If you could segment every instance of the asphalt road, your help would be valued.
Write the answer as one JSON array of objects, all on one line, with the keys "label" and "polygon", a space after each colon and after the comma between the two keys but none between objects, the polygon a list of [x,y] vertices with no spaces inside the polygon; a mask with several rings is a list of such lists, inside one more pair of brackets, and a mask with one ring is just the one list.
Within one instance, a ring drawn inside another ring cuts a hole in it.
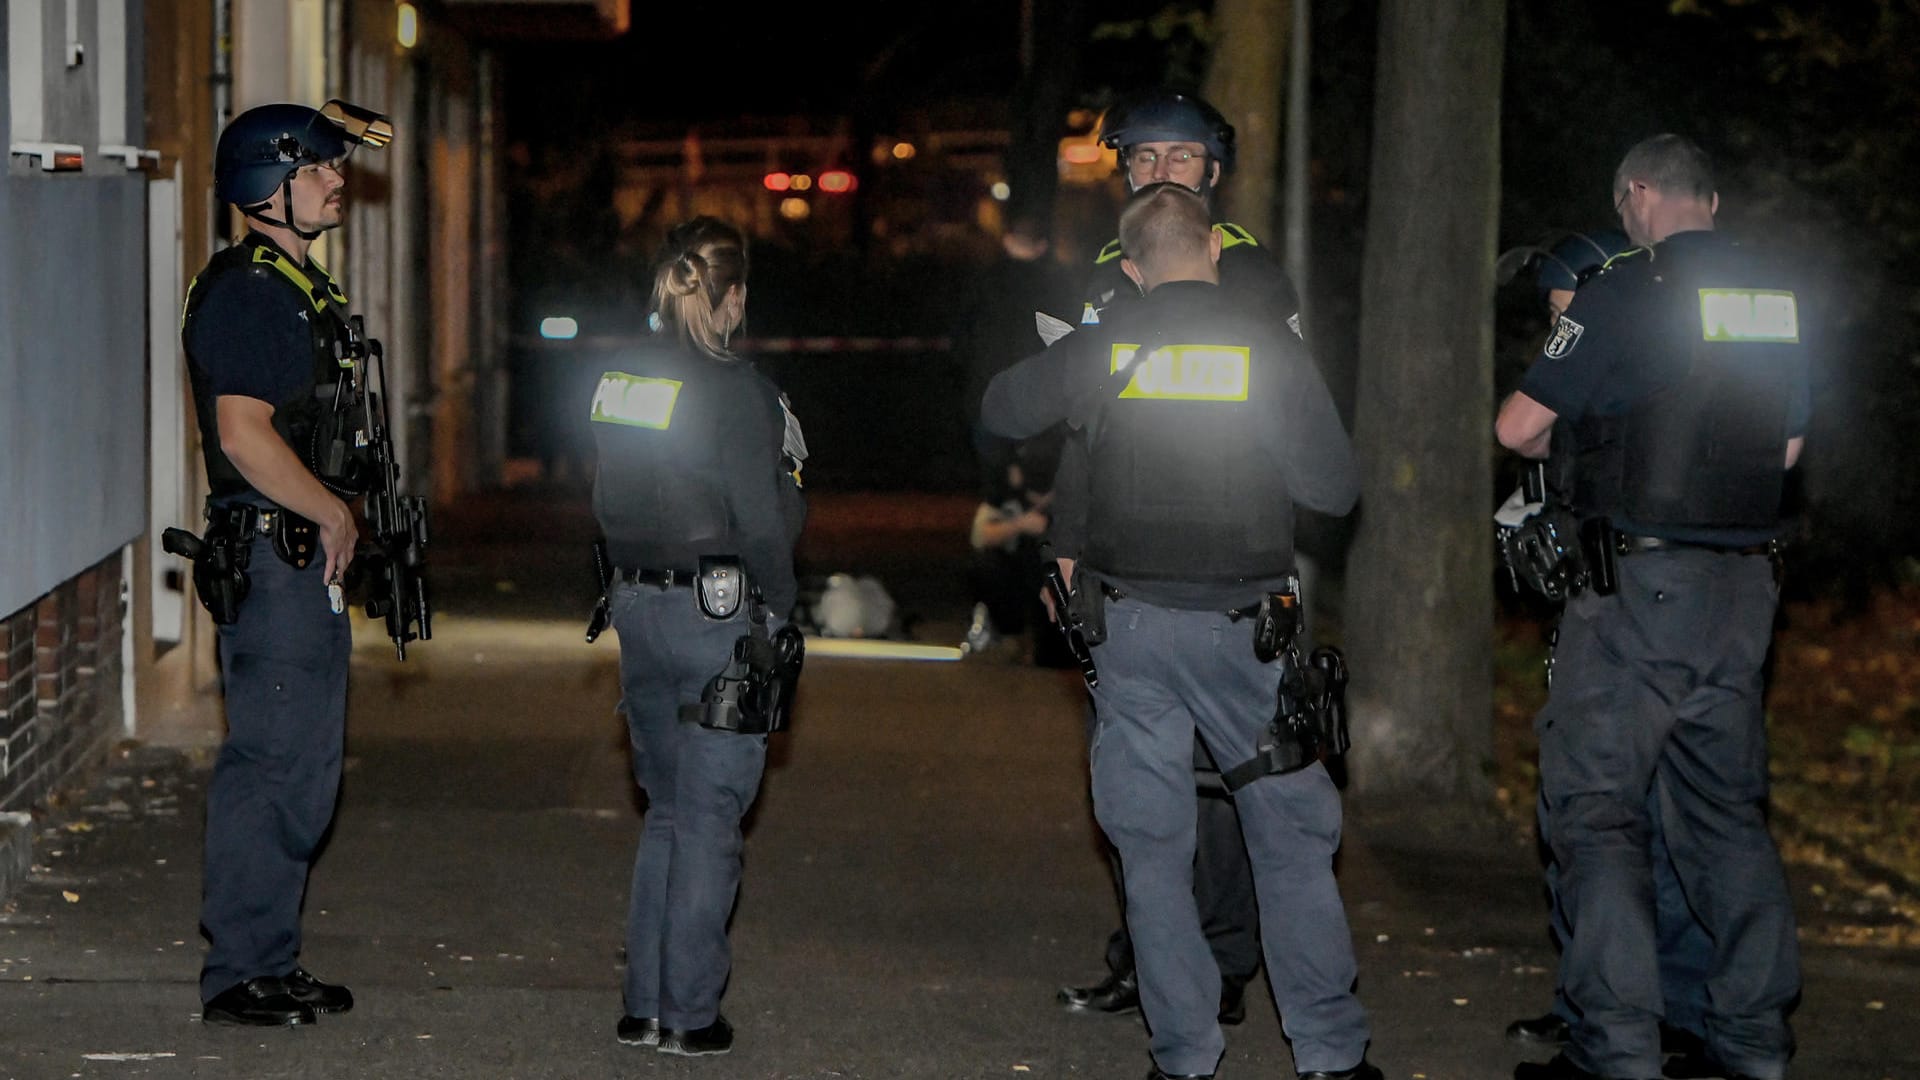
[{"label": "asphalt road", "polygon": [[[0,1077],[922,1078],[1141,1077],[1150,1066],[1139,1019],[1068,1015],[1052,1003],[1059,983],[1094,978],[1115,908],[1085,794],[1080,692],[1071,674],[988,657],[947,664],[810,660],[796,727],[780,737],[749,825],[745,882],[734,922],[735,972],[723,1009],[739,1030],[728,1057],[685,1061],[615,1043],[625,889],[640,818],[615,705],[615,641],[580,642],[579,514],[524,507],[447,529],[440,553],[445,604],[434,638],[398,663],[375,625],[358,625],[346,781],[337,827],[311,881],[304,962],[323,977],[351,984],[360,1004],[309,1029],[252,1031],[204,1027],[197,1019],[199,833],[206,750],[139,743],[124,746],[103,779],[38,822],[35,875],[0,918]],[[1375,1034],[1372,1058],[1397,1080],[1503,1079],[1524,1053],[1502,1040],[1505,1023],[1546,1005],[1551,965],[1532,850],[1509,823],[1406,805],[1352,812],[1340,866]],[[1920,952],[1809,945],[1797,1077],[1920,1079]],[[923,640],[956,641],[965,606],[939,504],[915,504],[892,515],[935,525],[877,530],[872,522],[810,541],[812,569],[877,569],[892,576]],[[1279,1021],[1257,985],[1246,1024],[1230,1030],[1222,1077],[1293,1076]]]}]

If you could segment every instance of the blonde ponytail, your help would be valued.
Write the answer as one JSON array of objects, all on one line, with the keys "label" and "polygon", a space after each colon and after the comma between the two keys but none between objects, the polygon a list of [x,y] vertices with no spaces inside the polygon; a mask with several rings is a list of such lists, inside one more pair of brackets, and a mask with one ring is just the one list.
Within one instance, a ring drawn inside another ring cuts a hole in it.
[{"label": "blonde ponytail", "polygon": [[735,227],[716,218],[700,216],[673,228],[655,260],[652,305],[662,332],[672,332],[689,348],[720,359],[733,359],[728,342],[737,325],[722,308],[728,294],[735,286],[745,287],[748,267],[745,237]]}]

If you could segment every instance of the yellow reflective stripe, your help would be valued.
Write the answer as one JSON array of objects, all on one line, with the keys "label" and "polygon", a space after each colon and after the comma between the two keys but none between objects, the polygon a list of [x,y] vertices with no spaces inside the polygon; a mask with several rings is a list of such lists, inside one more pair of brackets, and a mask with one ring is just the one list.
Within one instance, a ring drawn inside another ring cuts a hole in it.
[{"label": "yellow reflective stripe", "polygon": [[180,320],[180,330],[184,332],[187,317],[194,291],[198,285],[200,275],[196,274],[190,281],[182,301],[182,310]]},{"label": "yellow reflective stripe", "polygon": [[1258,241],[1247,230],[1233,223],[1222,222],[1214,225],[1214,230],[1222,235],[1222,250],[1242,244],[1259,246]]},{"label": "yellow reflective stripe", "polygon": [[642,377],[616,371],[610,371],[603,374],[593,399],[590,421],[662,430],[668,430],[682,381]]},{"label": "yellow reflective stripe", "polygon": [[[277,250],[267,246],[255,247],[252,259],[253,263],[269,265],[297,286],[317,312],[324,312],[330,300],[344,308],[348,302],[347,297],[331,279],[327,280],[324,296],[316,294],[316,288],[312,279]],[[325,270],[316,264],[317,269]]]},{"label": "yellow reflective stripe", "polygon": [[1138,344],[1116,343],[1111,346],[1109,373],[1116,373],[1131,364],[1140,346]]},{"label": "yellow reflective stripe", "polygon": [[1121,248],[1120,241],[1116,238],[1105,245],[1095,258],[1096,265],[1101,265],[1121,257],[1123,253]]},{"label": "yellow reflective stripe", "polygon": [[1703,289],[1699,292],[1704,340],[1711,342],[1740,343],[1799,343],[1796,297],[1791,291],[1750,289]]},{"label": "yellow reflective stripe", "polygon": [[1115,350],[1115,371],[1131,366],[1133,373],[1128,384],[1118,395],[1120,399],[1213,402],[1239,402],[1248,400],[1251,350],[1247,347],[1197,344],[1176,344],[1157,348],[1141,359],[1136,358],[1138,346],[1128,357],[1128,363],[1119,363],[1119,345]]}]

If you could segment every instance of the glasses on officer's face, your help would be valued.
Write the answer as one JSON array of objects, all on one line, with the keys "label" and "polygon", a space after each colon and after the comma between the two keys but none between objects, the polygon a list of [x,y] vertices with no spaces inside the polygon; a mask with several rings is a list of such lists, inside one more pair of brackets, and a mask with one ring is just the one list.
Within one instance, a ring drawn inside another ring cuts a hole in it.
[{"label": "glasses on officer's face", "polygon": [[1629,182],[1621,191],[1616,199],[1615,206],[1616,217],[1620,217],[1624,215],[1624,208],[1633,190],[1634,186],[1633,182]]},{"label": "glasses on officer's face", "polygon": [[1139,149],[1131,152],[1128,159],[1130,168],[1135,171],[1150,172],[1163,160],[1170,169],[1185,167],[1191,163],[1204,158],[1204,153],[1184,148],[1177,148],[1163,153],[1147,149]]}]

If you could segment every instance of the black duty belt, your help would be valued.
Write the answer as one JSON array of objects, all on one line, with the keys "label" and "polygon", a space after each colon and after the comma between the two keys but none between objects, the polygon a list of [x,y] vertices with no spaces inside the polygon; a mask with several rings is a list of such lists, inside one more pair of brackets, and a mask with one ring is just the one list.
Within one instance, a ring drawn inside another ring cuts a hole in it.
[{"label": "black duty belt", "polygon": [[1700,550],[1744,556],[1769,556],[1777,553],[1777,544],[1773,542],[1742,546],[1719,545],[1701,542],[1681,541],[1658,537],[1620,533],[1616,533],[1616,551],[1622,555],[1659,551]]},{"label": "black duty belt", "polygon": [[238,540],[247,540],[256,535],[272,536],[279,527],[284,511],[276,507],[264,507],[251,504],[230,504],[208,507],[206,513],[208,523],[222,531],[231,531]]},{"label": "black duty belt", "polygon": [[699,576],[696,571],[679,570],[641,569],[618,567],[614,571],[615,577],[620,581],[631,584],[653,586],[663,590],[672,587],[692,587],[697,583]]},{"label": "black duty belt", "polygon": [[[1237,622],[1243,619],[1253,617],[1259,614],[1260,605],[1256,603],[1241,608],[1231,609],[1224,612],[1232,622]],[[1100,587],[1102,593],[1108,600],[1117,601],[1126,599],[1127,594],[1102,580]]]}]

